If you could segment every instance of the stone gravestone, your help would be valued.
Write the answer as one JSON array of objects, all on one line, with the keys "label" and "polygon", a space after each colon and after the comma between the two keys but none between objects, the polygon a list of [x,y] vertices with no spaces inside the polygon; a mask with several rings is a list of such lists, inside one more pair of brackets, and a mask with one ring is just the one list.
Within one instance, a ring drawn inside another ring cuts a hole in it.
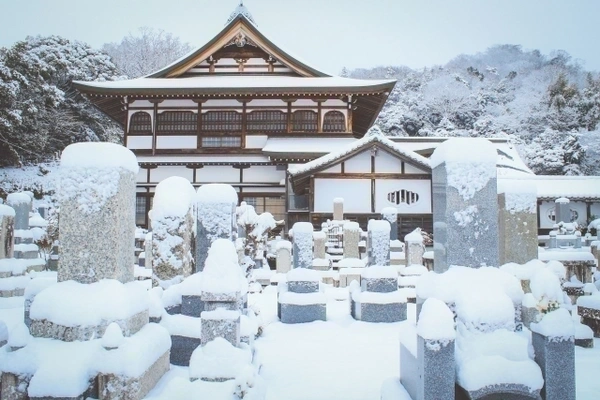
[{"label": "stone gravestone", "polygon": [[277,273],[286,273],[290,271],[292,262],[291,252],[292,248],[292,243],[286,240],[282,240],[276,243],[276,265]]},{"label": "stone gravestone", "polygon": [[313,225],[307,222],[296,222],[293,226],[293,262],[294,268],[305,268],[309,269],[312,267],[313,253]]},{"label": "stone gravestone", "polygon": [[31,209],[31,205],[32,201],[30,195],[20,192],[22,193],[12,193],[7,196],[7,205],[11,207],[15,210],[14,230],[29,230],[29,213]]},{"label": "stone gravestone", "polygon": [[152,246],[152,232],[148,232],[145,237],[144,247],[145,249],[145,268],[148,269],[152,269],[153,267]]},{"label": "stone gravestone", "polygon": [[160,286],[165,289],[172,285],[180,282],[192,273],[192,259],[191,248],[194,222],[193,205],[196,193],[193,187],[187,179],[179,177],[171,177],[162,181],[157,185],[150,217],[152,221],[152,251],[151,255],[152,265],[152,278],[153,286]]},{"label": "stone gravestone", "polygon": [[342,198],[335,198],[333,201],[333,220],[336,221],[343,221],[344,219],[344,199]]},{"label": "stone gravestone", "polygon": [[430,160],[433,168],[433,209],[434,231],[434,271],[441,272],[447,270],[450,265],[460,265],[478,268],[483,265],[499,266],[498,242],[497,174],[496,170],[497,154],[495,146],[487,139],[451,138],[442,143],[434,152]]},{"label": "stone gravestone", "polygon": [[501,265],[511,262],[523,264],[538,257],[537,218],[537,195],[536,188],[523,182],[512,180],[508,183],[499,182],[499,192],[498,196],[500,244],[499,263]]},{"label": "stone gravestone", "polygon": [[421,228],[417,228],[412,232],[405,236],[406,266],[417,265],[423,265],[423,257],[425,249],[423,242],[423,237],[421,234]]},{"label": "stone gravestone", "polygon": [[361,230],[359,224],[356,222],[345,222],[343,226],[343,258],[360,258],[359,248],[359,244],[361,237]]},{"label": "stone gravestone", "polygon": [[14,245],[14,228],[15,212],[13,208],[6,205],[0,204],[0,259],[7,259],[13,257]]},{"label": "stone gravestone", "polygon": [[562,197],[555,200],[555,223],[561,223],[559,222],[569,223],[571,222],[570,199]]},{"label": "stone gravestone", "polygon": [[207,184],[198,188],[196,200],[197,224],[195,258],[196,271],[202,271],[204,267],[204,263],[207,257],[208,251],[213,242],[218,239],[227,239],[233,241],[236,239],[237,226],[236,221],[236,206],[238,201],[238,197],[235,190],[232,186],[224,184]]},{"label": "stone gravestone", "polygon": [[381,212],[382,219],[388,221],[390,224],[391,229],[390,230],[390,240],[398,240],[398,210],[394,207],[384,207]]},{"label": "stone gravestone", "polygon": [[369,257],[369,265],[385,266],[390,265],[390,225],[388,221],[382,220],[369,220],[368,225],[368,238],[367,249]]}]

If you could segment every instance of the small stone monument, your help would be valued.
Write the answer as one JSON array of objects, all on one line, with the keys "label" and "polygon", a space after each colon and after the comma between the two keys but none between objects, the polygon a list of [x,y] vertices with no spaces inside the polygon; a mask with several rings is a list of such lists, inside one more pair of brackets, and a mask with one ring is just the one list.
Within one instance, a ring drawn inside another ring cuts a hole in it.
[{"label": "small stone monument", "polygon": [[192,273],[192,260],[191,247],[194,221],[193,210],[193,204],[196,193],[193,187],[187,179],[179,177],[170,177],[160,182],[156,188],[152,209],[149,214],[152,222],[152,249],[151,256],[153,272],[152,276],[153,286],[160,286],[166,288],[173,284],[180,282]]},{"label": "small stone monument", "polygon": [[398,212],[397,208],[393,207],[384,207],[381,212],[382,219],[388,221],[390,224],[391,229],[390,230],[390,240],[398,240]]},{"label": "small stone monument", "polygon": [[313,255],[312,268],[316,270],[327,271],[331,266],[331,262],[326,253],[326,248],[327,236],[324,231],[313,232],[313,238],[314,248]]},{"label": "small stone monument", "polygon": [[398,289],[398,273],[394,267],[390,266],[380,266],[376,265],[362,269],[360,286],[353,281],[350,285],[351,314],[355,319],[367,322],[396,322],[406,320],[407,316],[407,298]]},{"label": "small stone monument", "polygon": [[423,265],[423,257],[425,249],[423,242],[423,237],[421,234],[421,228],[417,228],[412,232],[405,236],[405,252],[406,266],[417,265]]},{"label": "small stone monument", "polygon": [[294,224],[292,229],[293,233],[293,260],[294,268],[305,268],[309,269],[312,267],[313,253],[313,226],[308,222],[298,222]]},{"label": "small stone monument", "polygon": [[[278,302],[280,320],[284,323],[299,323],[312,322],[318,320],[326,321],[326,299],[324,293],[320,292],[320,285],[321,277],[319,272],[306,268],[296,268],[287,273],[287,282],[280,282],[278,287],[279,291]],[[294,236],[296,235],[296,231],[294,231]]]},{"label": "small stone monument", "polygon": [[238,197],[235,190],[232,186],[224,184],[206,184],[197,189],[196,206],[197,217],[196,250],[195,259],[196,271],[202,271],[204,267],[204,263],[207,257],[208,251],[213,242],[218,239],[227,239],[233,241],[236,239],[237,228],[236,217],[236,206],[238,201]]},{"label": "small stone monument", "polygon": [[345,222],[343,226],[343,258],[360,258],[359,248],[359,244],[361,236],[361,230],[359,224],[356,222]]},{"label": "small stone monument", "polygon": [[333,220],[336,221],[343,221],[344,219],[344,199],[342,198],[334,198],[333,203]]},{"label": "small stone monument", "polygon": [[460,265],[477,268],[483,265],[499,266],[498,245],[498,224],[497,179],[496,165],[497,161],[497,150],[489,140],[476,138],[450,138],[441,144],[434,152],[430,160],[432,168],[434,238],[435,272],[442,272],[448,269],[450,265]]},{"label": "small stone monument", "polygon": [[291,252],[292,248],[292,243],[286,240],[282,240],[276,243],[276,265],[277,273],[286,273],[290,271],[292,262]]},{"label": "small stone monument", "polygon": [[564,197],[562,197],[555,200],[555,222],[558,223],[562,222],[567,223],[572,223],[571,219],[570,200]]},{"label": "small stone monument", "polygon": [[537,219],[537,195],[536,188],[523,182],[511,180],[510,183],[499,181],[499,192],[498,197],[499,211],[498,218],[499,222],[500,246],[499,261],[501,265],[511,262],[522,264],[538,257]]},{"label": "small stone monument", "polygon": [[369,260],[369,265],[385,266],[390,265],[390,225],[388,221],[382,220],[369,220],[368,227],[368,239],[367,248]]},{"label": "small stone monument", "polygon": [[13,208],[6,205],[0,204],[0,260],[13,258],[14,252],[14,230],[15,212]]}]

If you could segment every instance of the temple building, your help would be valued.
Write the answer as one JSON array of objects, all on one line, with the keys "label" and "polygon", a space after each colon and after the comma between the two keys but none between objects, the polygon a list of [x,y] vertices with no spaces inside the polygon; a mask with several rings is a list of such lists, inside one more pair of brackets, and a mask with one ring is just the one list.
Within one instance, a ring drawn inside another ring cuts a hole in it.
[{"label": "temple building", "polygon": [[[140,167],[137,184],[136,223],[141,226],[148,226],[148,216],[155,187],[162,180],[171,176],[185,177],[196,187],[208,183],[228,183],[238,191],[239,199],[255,206],[257,212],[270,212],[289,227],[298,221],[309,221],[316,225],[332,217],[333,198],[345,198],[345,217],[364,224],[385,207],[398,207],[400,233],[405,233],[418,226],[432,231],[431,170],[427,158],[445,138],[386,138],[380,135],[366,136],[395,84],[395,80],[361,80],[333,76],[311,67],[278,46],[260,31],[246,7],[241,3],[231,15],[224,28],[208,43],[151,75],[136,79],[106,82],[74,82],[75,87],[106,114],[124,127],[124,144],[136,154]],[[521,179],[537,179],[521,160],[513,146],[504,139],[493,140],[498,149],[499,168]],[[589,215],[600,212],[600,183],[598,188],[582,197],[583,207]],[[552,195],[539,201],[552,200]]]}]

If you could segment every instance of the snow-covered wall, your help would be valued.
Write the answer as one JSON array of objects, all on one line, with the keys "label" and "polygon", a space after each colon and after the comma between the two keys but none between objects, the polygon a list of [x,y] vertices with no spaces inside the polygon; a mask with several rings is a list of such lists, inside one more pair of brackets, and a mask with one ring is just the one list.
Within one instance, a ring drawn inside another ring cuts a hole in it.
[{"label": "snow-covered wall", "polygon": [[344,198],[344,211],[348,213],[367,213],[371,212],[371,181],[368,179],[321,179],[317,178],[315,181],[314,206],[314,212],[333,213],[333,202],[334,198],[340,197]]},{"label": "snow-covered wall", "polygon": [[[377,179],[375,185],[375,209],[380,210],[386,207],[395,207],[399,213],[410,214],[426,214],[432,212],[431,201],[431,183],[429,179],[423,180],[413,180],[397,179],[391,180]],[[394,196],[390,195],[403,190],[416,194],[412,197],[418,201],[410,202],[402,201],[402,197],[398,200],[398,195]]]}]

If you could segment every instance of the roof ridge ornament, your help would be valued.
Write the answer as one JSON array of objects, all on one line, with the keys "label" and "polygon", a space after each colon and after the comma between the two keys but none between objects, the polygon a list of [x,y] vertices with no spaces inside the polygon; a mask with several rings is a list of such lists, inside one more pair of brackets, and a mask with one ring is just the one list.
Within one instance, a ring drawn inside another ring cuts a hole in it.
[{"label": "roof ridge ornament", "polygon": [[247,8],[243,3],[243,0],[240,0],[239,4],[236,8],[230,15],[225,25],[227,25],[230,23],[240,15],[244,17],[256,27],[258,27],[257,23],[254,20],[251,14]]}]

